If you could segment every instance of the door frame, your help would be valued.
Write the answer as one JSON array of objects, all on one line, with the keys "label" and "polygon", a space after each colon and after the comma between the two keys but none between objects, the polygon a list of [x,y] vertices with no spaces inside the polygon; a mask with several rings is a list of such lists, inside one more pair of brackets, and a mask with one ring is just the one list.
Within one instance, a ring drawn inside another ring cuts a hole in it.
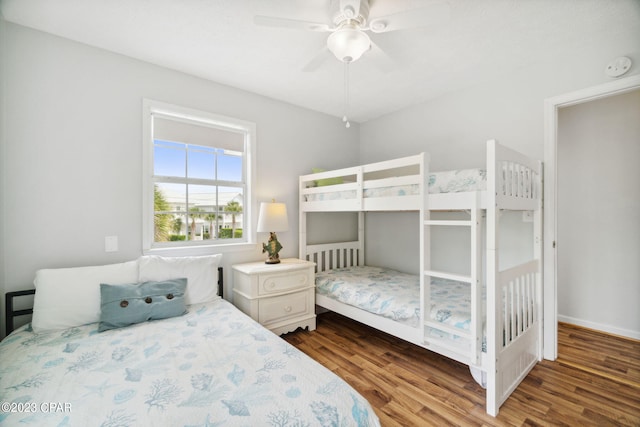
[{"label": "door frame", "polygon": [[556,250],[557,232],[557,151],[558,111],[561,108],[632,91],[640,88],[640,75],[634,75],[628,77],[546,99],[544,103],[544,228],[544,253],[543,257],[544,267],[543,279],[544,285],[543,354],[545,359],[554,360],[558,357],[557,304],[557,254]]}]

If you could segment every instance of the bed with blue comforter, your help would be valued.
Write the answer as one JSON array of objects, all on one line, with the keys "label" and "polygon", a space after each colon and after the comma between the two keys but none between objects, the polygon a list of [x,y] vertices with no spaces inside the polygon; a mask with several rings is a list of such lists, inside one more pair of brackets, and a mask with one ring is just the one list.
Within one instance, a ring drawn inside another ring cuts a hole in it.
[{"label": "bed with blue comforter", "polygon": [[[418,327],[420,319],[420,276],[400,272],[393,269],[370,266],[357,266],[319,272],[316,276],[316,293],[341,302],[413,327]],[[429,313],[430,319],[465,331],[469,331],[471,320],[471,301],[470,286],[465,283],[446,279],[432,278],[430,288],[431,309]]]},{"label": "bed with blue comforter", "polygon": [[366,400],[340,378],[242,313],[224,299],[218,299],[211,302],[188,306],[187,313],[181,316],[135,324],[127,327],[99,332],[97,323],[44,333],[34,333],[27,324],[0,342],[0,426],[283,426],[369,426],[380,425],[376,415]]}]

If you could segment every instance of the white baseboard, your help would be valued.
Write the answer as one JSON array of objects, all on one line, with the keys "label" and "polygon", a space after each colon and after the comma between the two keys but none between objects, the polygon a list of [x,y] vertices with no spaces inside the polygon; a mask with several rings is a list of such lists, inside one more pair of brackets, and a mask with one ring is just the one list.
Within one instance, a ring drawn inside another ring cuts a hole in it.
[{"label": "white baseboard", "polygon": [[640,331],[629,330],[613,326],[575,318],[558,314],[558,321],[600,331],[611,334],[633,339],[640,340]]}]

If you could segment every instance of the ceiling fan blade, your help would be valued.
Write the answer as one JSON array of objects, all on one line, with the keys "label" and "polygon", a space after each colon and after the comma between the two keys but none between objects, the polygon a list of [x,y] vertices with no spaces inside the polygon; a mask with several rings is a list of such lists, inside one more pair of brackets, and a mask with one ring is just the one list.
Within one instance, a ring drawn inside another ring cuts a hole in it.
[{"label": "ceiling fan blade", "polygon": [[449,21],[450,17],[450,6],[446,3],[435,3],[427,7],[410,10],[389,15],[372,18],[369,23],[369,28],[372,32],[377,33],[387,32],[408,29],[435,26]]},{"label": "ceiling fan blade", "polygon": [[310,72],[314,71],[319,68],[321,64],[327,60],[332,55],[326,46],[317,53],[302,69],[303,72]]},{"label": "ceiling fan blade", "polygon": [[364,54],[373,61],[372,62],[376,68],[385,73],[391,72],[395,67],[395,65],[392,59],[376,44],[372,40],[371,44],[370,51]]},{"label": "ceiling fan blade", "polygon": [[322,32],[329,32],[333,30],[328,24],[324,23],[312,22],[285,18],[256,15],[253,22],[257,25],[271,27],[294,29],[299,29]]}]

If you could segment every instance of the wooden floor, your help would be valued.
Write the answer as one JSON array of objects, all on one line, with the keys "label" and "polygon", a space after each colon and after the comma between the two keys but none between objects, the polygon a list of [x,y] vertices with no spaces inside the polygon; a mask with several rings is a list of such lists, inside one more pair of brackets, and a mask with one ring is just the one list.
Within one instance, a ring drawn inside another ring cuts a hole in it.
[{"label": "wooden floor", "polygon": [[534,426],[538,425],[593,426],[619,425],[624,426],[640,426],[640,342],[616,337],[564,324],[559,325],[559,359],[553,362],[543,361],[538,364],[504,404],[496,418],[488,416],[485,411],[485,391],[472,378],[466,366],[331,312],[319,315],[317,330],[312,332],[299,330],[282,337],[343,378],[371,402],[383,426],[442,426],[446,425],[467,426]]}]

